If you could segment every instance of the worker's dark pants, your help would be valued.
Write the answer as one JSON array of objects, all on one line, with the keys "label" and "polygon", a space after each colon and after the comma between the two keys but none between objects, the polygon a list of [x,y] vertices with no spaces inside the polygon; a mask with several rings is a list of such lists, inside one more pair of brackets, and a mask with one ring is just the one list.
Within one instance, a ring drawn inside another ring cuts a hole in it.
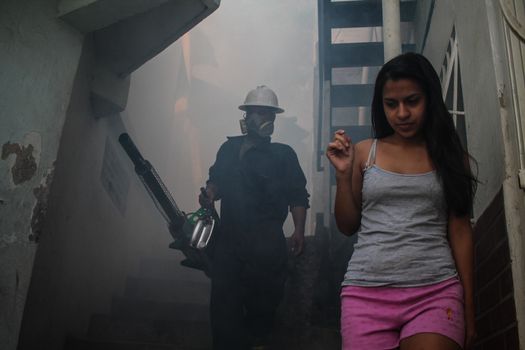
[{"label": "worker's dark pants", "polygon": [[285,237],[282,232],[282,224],[277,225],[264,224],[256,232],[244,233],[240,238],[238,235],[222,240],[218,236],[214,250],[210,312],[214,350],[227,350],[247,349],[254,340],[268,337],[272,330],[276,310],[283,296],[286,271],[287,250]]}]

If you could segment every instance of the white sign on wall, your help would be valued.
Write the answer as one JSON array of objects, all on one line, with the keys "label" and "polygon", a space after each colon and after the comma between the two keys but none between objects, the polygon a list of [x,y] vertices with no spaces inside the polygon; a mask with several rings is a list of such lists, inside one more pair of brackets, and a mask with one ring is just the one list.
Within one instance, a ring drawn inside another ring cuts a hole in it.
[{"label": "white sign on wall", "polygon": [[123,216],[126,210],[126,206],[130,180],[129,179],[129,175],[126,171],[124,166],[115,149],[115,145],[108,137],[106,141],[103,161],[101,175],[102,186],[108,194],[114,204]]}]

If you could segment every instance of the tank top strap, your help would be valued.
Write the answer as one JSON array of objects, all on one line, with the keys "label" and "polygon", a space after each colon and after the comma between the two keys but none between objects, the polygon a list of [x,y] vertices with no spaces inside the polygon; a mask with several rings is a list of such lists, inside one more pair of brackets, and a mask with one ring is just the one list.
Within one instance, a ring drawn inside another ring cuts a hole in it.
[{"label": "tank top strap", "polygon": [[377,139],[374,139],[370,149],[367,161],[364,168],[364,171],[368,170],[368,169],[374,165],[376,156],[376,151]]}]

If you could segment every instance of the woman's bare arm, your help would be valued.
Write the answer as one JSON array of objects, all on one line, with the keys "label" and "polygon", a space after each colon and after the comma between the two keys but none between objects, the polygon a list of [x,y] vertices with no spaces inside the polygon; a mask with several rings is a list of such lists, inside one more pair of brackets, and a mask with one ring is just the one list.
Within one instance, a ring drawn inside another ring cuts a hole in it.
[{"label": "woman's bare arm", "polygon": [[458,217],[450,213],[448,223],[448,232],[449,240],[457,271],[464,290],[465,308],[466,336],[465,350],[471,347],[476,332],[475,327],[474,284],[474,269],[473,234],[469,216],[464,216]]}]

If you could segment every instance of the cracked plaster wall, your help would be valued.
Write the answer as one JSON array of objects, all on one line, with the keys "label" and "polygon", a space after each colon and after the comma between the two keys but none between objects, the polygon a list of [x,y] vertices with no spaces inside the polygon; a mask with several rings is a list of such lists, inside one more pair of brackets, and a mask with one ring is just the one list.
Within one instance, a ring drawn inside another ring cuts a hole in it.
[{"label": "cracked plaster wall", "polygon": [[[134,171],[133,165],[117,141],[119,134],[125,131],[136,134],[118,114],[96,119],[90,108],[89,84],[94,63],[91,39],[87,37],[85,42],[73,88],[56,162],[54,180],[51,186],[46,220],[41,227],[42,233],[35,259],[31,282],[26,302],[17,350],[36,349],[61,349],[66,335],[81,338],[85,337],[92,314],[109,313],[112,297],[123,294],[127,277],[135,274],[144,256],[170,261],[177,267],[181,258],[180,252],[167,248],[171,241],[166,225]],[[125,208],[120,210],[104,186],[105,156],[110,153],[114,154],[111,162],[114,168],[119,167],[121,171],[114,173],[127,179],[126,191],[122,191]],[[180,267],[180,278],[207,280],[204,274]],[[144,151],[144,156],[150,158],[151,154]],[[142,144],[136,144],[142,150]],[[107,153],[109,145],[112,151]]]},{"label": "cracked plaster wall", "polygon": [[56,0],[5,0],[0,2],[0,98],[0,261],[1,267],[0,272],[0,348],[7,350],[15,349],[27,291],[31,275],[41,222],[46,210],[47,193],[53,175],[54,163],[71,90],[82,46],[82,36],[65,24],[56,19]]}]

